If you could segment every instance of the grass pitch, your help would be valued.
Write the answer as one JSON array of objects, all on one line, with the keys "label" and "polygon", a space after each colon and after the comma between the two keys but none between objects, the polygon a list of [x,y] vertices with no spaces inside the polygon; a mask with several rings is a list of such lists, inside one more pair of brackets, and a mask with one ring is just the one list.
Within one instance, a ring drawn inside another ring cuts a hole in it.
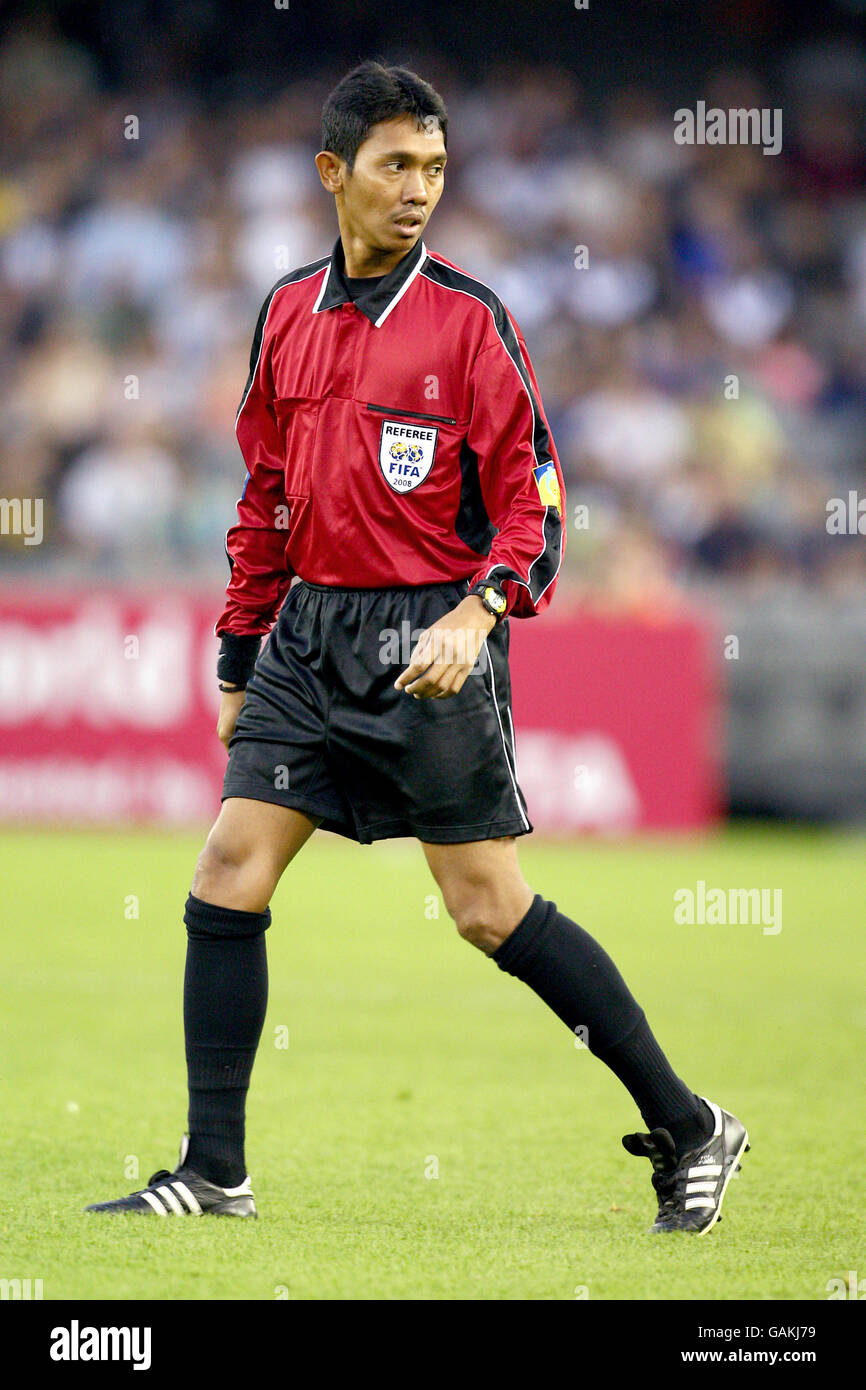
[{"label": "grass pitch", "polygon": [[[185,934],[180,917],[202,835],[7,832],[1,836],[5,903],[2,961],[3,1278],[42,1279],[45,1299],[686,1299],[823,1300],[830,1278],[865,1271],[866,1141],[863,1107],[863,964],[864,839],[853,835],[743,829],[697,840],[552,845],[527,837],[520,858],[528,882],[600,939],[614,957],[677,1070],[697,1090],[737,1113],[751,1132],[752,1150],[727,1194],[723,1222],[705,1238],[648,1236],[655,1209],[648,1162],[628,1156],[619,1136],[643,1125],[626,1091],[527,988],[459,939],[413,840],[358,847],[318,832],[290,866],[272,903],[270,1004],[249,1101],[247,1155],[260,1213],[259,1222],[88,1218],[81,1207],[143,1186],[154,1169],[174,1166],[186,1111],[181,1005]],[[673,893],[700,880],[710,886],[782,889],[782,931],[768,935],[760,925],[676,925]]]}]

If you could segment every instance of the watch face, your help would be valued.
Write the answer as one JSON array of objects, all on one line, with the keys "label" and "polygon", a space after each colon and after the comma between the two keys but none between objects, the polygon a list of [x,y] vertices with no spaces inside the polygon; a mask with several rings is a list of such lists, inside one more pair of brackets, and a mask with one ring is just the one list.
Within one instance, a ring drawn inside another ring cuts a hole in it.
[{"label": "watch face", "polygon": [[507,606],[507,600],[504,594],[489,586],[485,591],[484,596],[486,600],[494,610],[498,613],[504,612]]}]

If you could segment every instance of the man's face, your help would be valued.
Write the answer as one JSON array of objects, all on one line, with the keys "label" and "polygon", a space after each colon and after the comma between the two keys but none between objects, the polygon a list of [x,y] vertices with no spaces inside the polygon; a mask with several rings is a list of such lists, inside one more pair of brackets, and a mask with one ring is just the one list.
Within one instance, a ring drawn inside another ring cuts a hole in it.
[{"label": "man's face", "polygon": [[348,231],[366,245],[381,251],[402,254],[411,249],[421,235],[442,194],[446,153],[441,130],[435,117],[429,117],[421,129],[412,117],[402,117],[375,125],[359,148],[351,174],[342,164],[342,186],[338,196]]}]

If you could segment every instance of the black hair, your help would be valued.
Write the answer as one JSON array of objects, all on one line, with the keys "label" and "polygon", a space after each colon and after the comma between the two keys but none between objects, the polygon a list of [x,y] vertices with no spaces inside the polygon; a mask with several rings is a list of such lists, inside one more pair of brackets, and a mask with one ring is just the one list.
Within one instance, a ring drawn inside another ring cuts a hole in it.
[{"label": "black hair", "polygon": [[327,98],[322,113],[322,148],[344,159],[351,172],[358,149],[375,124],[404,116],[414,117],[419,127],[424,128],[434,117],[447,148],[447,111],[443,100],[433,87],[411,70],[367,60],[345,75]]}]

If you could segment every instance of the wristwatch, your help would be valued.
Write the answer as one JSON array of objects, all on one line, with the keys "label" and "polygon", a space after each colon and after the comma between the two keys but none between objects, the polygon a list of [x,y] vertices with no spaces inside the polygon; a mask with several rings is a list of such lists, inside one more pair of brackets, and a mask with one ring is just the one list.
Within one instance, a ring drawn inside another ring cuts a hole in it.
[{"label": "wristwatch", "polygon": [[481,580],[469,592],[479,596],[485,609],[495,617],[497,622],[501,622],[506,613],[508,600],[503,590],[497,585],[489,581]]}]

